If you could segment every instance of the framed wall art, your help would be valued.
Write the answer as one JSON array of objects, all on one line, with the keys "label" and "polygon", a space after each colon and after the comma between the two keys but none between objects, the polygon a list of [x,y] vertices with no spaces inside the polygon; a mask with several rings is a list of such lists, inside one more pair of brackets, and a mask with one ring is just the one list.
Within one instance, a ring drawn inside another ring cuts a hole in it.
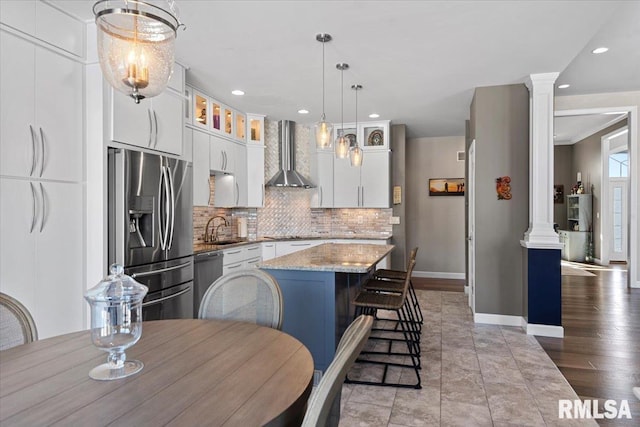
[{"label": "framed wall art", "polygon": [[465,178],[435,178],[433,179],[429,179],[429,196],[464,196],[465,192]]}]

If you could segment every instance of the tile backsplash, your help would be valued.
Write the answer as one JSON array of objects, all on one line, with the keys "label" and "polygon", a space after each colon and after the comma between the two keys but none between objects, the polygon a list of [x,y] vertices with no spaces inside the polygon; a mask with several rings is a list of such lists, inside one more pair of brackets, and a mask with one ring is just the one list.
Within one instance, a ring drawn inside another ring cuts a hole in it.
[{"label": "tile backsplash", "polygon": [[[391,235],[392,227],[389,222],[393,209],[327,209],[311,208],[311,199],[312,191],[298,188],[286,188],[266,187],[265,192],[265,206],[261,208],[238,208],[194,207],[193,217],[194,229],[194,243],[202,243],[204,239],[204,229],[209,219],[218,215],[226,218],[229,225],[218,228],[218,239],[228,239],[237,237],[238,218],[247,218],[247,239],[252,240],[263,237],[306,236],[348,236],[354,234],[376,237]],[[274,121],[265,121],[265,182],[273,176],[279,168],[278,145],[278,123]],[[295,136],[296,144],[296,169],[307,178],[310,174],[310,127],[296,124]],[[220,218],[210,223],[209,233],[214,232],[216,227],[223,222]],[[211,200],[214,201],[215,181],[213,175],[210,179]]]}]

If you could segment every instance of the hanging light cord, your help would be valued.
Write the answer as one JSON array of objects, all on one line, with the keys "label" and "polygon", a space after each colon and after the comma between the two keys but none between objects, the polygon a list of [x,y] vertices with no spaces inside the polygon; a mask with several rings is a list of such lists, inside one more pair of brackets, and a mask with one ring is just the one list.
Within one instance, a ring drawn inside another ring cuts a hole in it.
[{"label": "hanging light cord", "polygon": [[357,128],[358,120],[357,116],[358,112],[358,90],[359,90],[356,86],[356,91],[355,89],[356,94],[355,103],[356,114],[355,120],[356,118],[356,130]]},{"label": "hanging light cord", "polygon": [[325,121],[325,41],[322,41],[322,118],[321,116],[322,121]]},{"label": "hanging light cord", "polygon": [[343,78],[344,68],[342,68],[341,71],[341,113],[342,131],[342,135],[344,138],[344,119],[343,115],[344,105],[344,89]]}]

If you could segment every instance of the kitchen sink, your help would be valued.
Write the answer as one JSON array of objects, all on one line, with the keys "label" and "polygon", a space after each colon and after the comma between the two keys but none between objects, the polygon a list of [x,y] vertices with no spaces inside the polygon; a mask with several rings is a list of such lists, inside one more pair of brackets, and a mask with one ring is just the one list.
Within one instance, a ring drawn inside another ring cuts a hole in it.
[{"label": "kitchen sink", "polygon": [[229,245],[234,244],[241,243],[245,242],[242,240],[219,240],[221,241],[217,241],[211,242],[211,244],[216,245]]}]

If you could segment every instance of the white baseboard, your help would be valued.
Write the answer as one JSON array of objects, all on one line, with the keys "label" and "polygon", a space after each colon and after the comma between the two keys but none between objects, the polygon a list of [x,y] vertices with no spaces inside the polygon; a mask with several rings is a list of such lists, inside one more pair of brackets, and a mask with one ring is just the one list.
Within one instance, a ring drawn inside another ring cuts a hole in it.
[{"label": "white baseboard", "polygon": [[594,264],[600,265],[602,266],[603,265],[602,260],[598,258],[594,258],[594,260],[593,258]]},{"label": "white baseboard", "polygon": [[438,272],[422,271],[417,271],[413,270],[412,276],[422,278],[429,278],[452,279],[465,279],[465,273]]},{"label": "white baseboard", "polygon": [[464,287],[464,292],[467,296],[469,293],[469,287],[470,286],[466,285]]},{"label": "white baseboard", "polygon": [[474,313],[474,322],[477,323],[493,324],[495,325],[508,326],[525,327],[526,323],[525,319],[521,316],[505,315],[492,314],[482,313]]},{"label": "white baseboard", "polygon": [[558,326],[537,324],[528,324],[524,318],[520,316],[491,314],[483,313],[474,313],[474,322],[477,323],[489,324],[503,326],[521,327],[529,335],[562,338],[564,337],[564,330],[562,326]]},{"label": "white baseboard", "polygon": [[563,338],[564,336],[564,328],[561,326],[546,325],[536,324],[526,324],[526,331],[528,335],[544,336],[546,337]]}]

